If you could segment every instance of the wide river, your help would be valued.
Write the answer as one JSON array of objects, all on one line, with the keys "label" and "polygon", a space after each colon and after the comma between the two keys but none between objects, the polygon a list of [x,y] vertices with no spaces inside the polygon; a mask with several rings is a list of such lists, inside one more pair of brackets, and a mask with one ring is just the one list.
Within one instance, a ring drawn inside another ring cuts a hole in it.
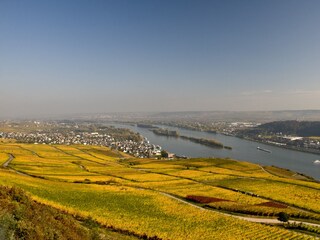
[{"label": "wide river", "polygon": [[[218,134],[188,130],[181,128],[165,126],[157,126],[178,131],[180,135],[199,138],[215,139],[227,146],[231,146],[232,150],[213,148],[179,138],[169,137],[156,135],[151,131],[145,128],[129,125],[112,123],[111,125],[116,127],[127,128],[135,132],[137,132],[148,139],[152,144],[159,145],[164,149],[180,156],[195,157],[214,157],[229,158],[246,161],[263,165],[272,165],[288,169],[311,176],[320,181],[320,164],[314,164],[314,161],[320,159],[320,155],[296,151],[246,140],[235,137]],[[257,147],[270,150],[271,154],[257,149]]]}]

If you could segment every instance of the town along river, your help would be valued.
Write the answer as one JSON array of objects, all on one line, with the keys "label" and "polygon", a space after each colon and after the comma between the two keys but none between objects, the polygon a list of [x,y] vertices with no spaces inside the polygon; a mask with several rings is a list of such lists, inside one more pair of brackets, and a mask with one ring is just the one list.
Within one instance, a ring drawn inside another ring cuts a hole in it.
[{"label": "town along river", "polygon": [[[218,134],[184,129],[175,127],[163,126],[159,126],[170,130],[174,130],[178,131],[180,135],[197,138],[214,139],[222,143],[223,145],[232,147],[232,150],[216,148],[211,147],[192,142],[181,138],[170,137],[157,135],[148,129],[130,125],[118,124],[109,124],[116,127],[127,128],[139,133],[148,139],[152,144],[159,145],[164,149],[179,156],[196,157],[213,157],[230,158],[255,163],[262,165],[272,165],[287,169],[308,175],[320,181],[320,164],[314,164],[314,161],[320,159],[320,155],[296,151],[246,140],[240,138]],[[270,153],[256,149],[258,147],[272,151]]]}]

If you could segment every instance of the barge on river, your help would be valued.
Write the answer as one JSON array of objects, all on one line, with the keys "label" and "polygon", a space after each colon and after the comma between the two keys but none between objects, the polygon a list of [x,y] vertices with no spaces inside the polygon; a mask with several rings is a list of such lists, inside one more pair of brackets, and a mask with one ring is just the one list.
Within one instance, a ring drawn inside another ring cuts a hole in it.
[{"label": "barge on river", "polygon": [[257,147],[257,150],[263,151],[268,153],[272,153],[270,150],[261,148],[259,147]]}]

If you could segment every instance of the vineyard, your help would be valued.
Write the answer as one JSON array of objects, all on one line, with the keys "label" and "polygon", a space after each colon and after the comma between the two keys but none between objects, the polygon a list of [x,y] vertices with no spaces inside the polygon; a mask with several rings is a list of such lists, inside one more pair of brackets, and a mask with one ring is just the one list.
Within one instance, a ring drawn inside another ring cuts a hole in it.
[{"label": "vineyard", "polygon": [[305,221],[320,222],[320,183],[296,179],[289,176],[280,176],[267,171],[255,164],[223,159],[195,159],[173,160],[137,159],[104,147],[76,145],[72,146],[22,144],[3,142],[0,146],[0,185],[19,187],[27,192],[33,200],[69,214],[83,218],[91,218],[104,227],[147,238],[172,239],[313,239],[315,235],[308,235],[308,229],[318,235],[318,227],[301,227],[302,231],[246,221],[236,218],[240,214],[247,216],[264,216],[276,219],[280,212],[286,212],[290,217]]}]

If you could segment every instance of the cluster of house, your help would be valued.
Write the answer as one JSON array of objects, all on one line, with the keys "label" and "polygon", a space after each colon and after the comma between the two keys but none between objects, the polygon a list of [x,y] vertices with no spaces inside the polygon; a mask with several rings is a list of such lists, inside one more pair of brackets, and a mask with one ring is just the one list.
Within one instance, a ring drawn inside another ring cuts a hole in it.
[{"label": "cluster of house", "polygon": [[12,132],[0,132],[0,138],[15,139],[19,142],[27,143],[40,144],[58,144],[71,145],[75,144],[92,145],[106,146],[129,154],[133,156],[142,158],[153,157],[161,156],[161,147],[157,145],[152,144],[145,138],[139,141],[135,141],[127,139],[118,139],[112,136],[107,134],[103,134],[96,132],[84,132],[76,133],[72,131],[64,133],[56,132],[40,133],[38,132],[34,133]]},{"label": "cluster of house", "polygon": [[220,121],[212,122],[210,121],[206,122],[202,122],[194,121],[196,122],[188,121],[178,121],[174,122],[160,122],[159,124],[183,128],[192,130],[209,132],[218,133],[225,134],[223,135],[235,136],[238,131],[244,129],[256,127],[260,125],[261,125],[261,123],[251,122],[230,122]]},{"label": "cluster of house", "polygon": [[306,150],[317,153],[320,153],[320,139],[318,140],[310,138],[307,138],[295,136],[281,135],[283,134],[277,133],[279,134],[268,136],[267,138],[261,135],[259,135],[254,139],[261,142],[265,142],[271,144],[279,146],[285,146],[302,150]]},{"label": "cluster of house", "polygon": [[217,125],[216,130],[217,128],[217,132],[219,132],[225,135],[234,136],[240,131],[244,129],[253,128],[257,127],[262,124],[261,123],[249,122],[233,122],[229,123],[225,122],[220,122],[216,123],[221,125]]},{"label": "cluster of house", "polygon": [[116,149],[125,153],[127,153],[136,157],[145,158],[156,157],[160,157],[161,155],[161,147],[158,145],[150,144],[150,142],[146,139],[144,139],[144,140],[140,142],[136,142],[129,140],[124,141],[120,142],[114,142],[107,146]]}]

